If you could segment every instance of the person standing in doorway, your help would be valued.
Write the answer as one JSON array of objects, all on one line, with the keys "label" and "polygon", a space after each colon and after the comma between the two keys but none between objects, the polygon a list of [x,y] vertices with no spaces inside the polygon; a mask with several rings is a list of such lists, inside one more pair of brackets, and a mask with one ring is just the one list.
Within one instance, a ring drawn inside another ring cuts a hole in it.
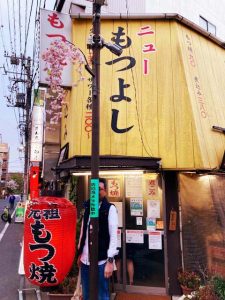
[{"label": "person standing in doorway", "polygon": [[[99,230],[98,261],[98,300],[110,300],[109,283],[109,279],[112,275],[115,265],[114,260],[114,256],[118,254],[117,245],[117,239],[118,217],[116,208],[113,204],[109,203],[106,197],[107,193],[106,180],[103,178],[99,178]],[[81,280],[83,296],[83,300],[89,300],[89,267],[90,263],[89,258],[89,242],[88,242],[90,219],[89,215],[90,209],[90,200],[85,202],[85,209],[81,227],[81,230],[78,248],[78,265],[81,269]]]}]

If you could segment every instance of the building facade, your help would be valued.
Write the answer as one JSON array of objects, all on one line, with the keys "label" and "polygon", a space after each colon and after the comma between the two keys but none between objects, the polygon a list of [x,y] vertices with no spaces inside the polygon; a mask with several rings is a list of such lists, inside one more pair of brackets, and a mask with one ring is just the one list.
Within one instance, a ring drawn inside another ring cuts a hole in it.
[{"label": "building facade", "polygon": [[[107,178],[108,187],[107,191],[109,200],[115,204],[119,213],[118,247],[120,251],[116,261],[118,269],[116,289],[134,293],[164,294],[173,295],[181,292],[177,279],[177,270],[181,267],[190,270],[208,268],[221,275],[225,275],[224,246],[224,226],[225,180],[224,169],[221,164],[224,156],[225,140],[223,131],[225,122],[223,93],[225,85],[223,70],[225,54],[224,44],[221,40],[187,19],[180,17],[180,9],[185,9],[181,6],[172,12],[175,1],[171,1],[171,10],[165,7],[150,15],[149,1],[140,1],[139,8],[128,4],[132,1],[118,2],[118,7],[124,15],[112,10],[117,1],[108,1],[108,5],[102,9],[109,14],[102,17],[101,34],[105,41],[115,43],[123,48],[123,53],[119,58],[112,54],[105,48],[101,49],[100,106],[100,175]],[[79,209],[82,205],[83,200],[89,197],[91,157],[92,109],[92,77],[85,73],[87,78],[72,89],[66,107],[63,108],[61,126],[61,149],[59,159],[55,169],[59,180],[67,186],[66,195],[71,187],[71,178],[76,178],[77,189],[76,200]],[[92,27],[92,17],[87,10],[91,9],[90,1],[74,1],[70,11],[73,25],[72,42],[77,45],[88,58],[88,54],[86,43]],[[133,281],[126,269],[128,260],[134,274]],[[134,9],[135,15],[126,15],[127,8]],[[76,82],[79,78],[74,71],[72,80]],[[163,10],[168,10],[169,14],[165,16]]]},{"label": "building facade", "polygon": [[0,146],[0,155],[2,162],[1,166],[0,167],[0,176],[1,180],[0,184],[1,190],[1,194],[4,193],[4,192],[6,188],[6,183],[8,179],[8,173],[9,155],[9,147],[7,143],[1,143]]}]

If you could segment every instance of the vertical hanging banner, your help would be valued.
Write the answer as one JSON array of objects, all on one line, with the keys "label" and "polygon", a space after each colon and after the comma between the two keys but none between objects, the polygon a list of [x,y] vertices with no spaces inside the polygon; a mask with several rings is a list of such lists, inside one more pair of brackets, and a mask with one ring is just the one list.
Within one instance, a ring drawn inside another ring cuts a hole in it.
[{"label": "vertical hanging banner", "polygon": [[34,91],[35,95],[34,100],[34,104],[32,112],[32,121],[31,140],[30,161],[33,162],[41,162],[42,160],[43,137],[44,116],[44,103],[46,90],[44,89],[39,89]]},{"label": "vertical hanging banner", "polygon": [[39,196],[39,166],[31,166],[30,171],[30,197],[31,199],[38,198]]},{"label": "vertical hanging banner", "polygon": [[[59,39],[63,41],[71,41],[72,23],[71,18],[69,14],[65,14],[59,13],[55,11],[52,11],[41,9],[40,24],[40,79],[40,83],[49,84],[49,83],[46,79],[48,76],[45,70],[45,63],[42,57],[43,52],[46,50],[55,39]],[[62,62],[63,66],[64,66],[62,76],[62,86],[72,86],[72,67],[65,62]]]}]

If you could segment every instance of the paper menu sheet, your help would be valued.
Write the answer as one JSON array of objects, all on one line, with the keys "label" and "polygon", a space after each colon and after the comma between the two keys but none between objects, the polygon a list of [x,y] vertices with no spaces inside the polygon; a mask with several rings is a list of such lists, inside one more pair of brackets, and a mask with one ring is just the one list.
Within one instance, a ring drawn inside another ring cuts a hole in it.
[{"label": "paper menu sheet", "polygon": [[143,216],[143,199],[141,198],[131,198],[130,201],[130,210],[131,216]]},{"label": "paper menu sheet", "polygon": [[121,248],[121,229],[117,229],[117,248]]},{"label": "paper menu sheet", "polygon": [[123,209],[122,206],[122,202],[109,202],[113,204],[114,204],[117,210],[118,216],[118,227],[123,227],[123,217],[122,213]]},{"label": "paper menu sheet", "polygon": [[144,231],[142,230],[126,230],[126,243],[128,243],[143,244],[144,242]]},{"label": "paper menu sheet", "polygon": [[149,249],[156,249],[161,250],[162,248],[162,237],[161,232],[157,231],[150,231],[149,233],[148,231],[149,239]]},{"label": "paper menu sheet", "polygon": [[129,175],[131,176],[127,176],[125,182],[126,192],[126,196],[127,198],[136,197],[142,197],[142,176],[136,175]]},{"label": "paper menu sheet", "polygon": [[152,218],[160,218],[160,200],[147,200],[147,217]]}]

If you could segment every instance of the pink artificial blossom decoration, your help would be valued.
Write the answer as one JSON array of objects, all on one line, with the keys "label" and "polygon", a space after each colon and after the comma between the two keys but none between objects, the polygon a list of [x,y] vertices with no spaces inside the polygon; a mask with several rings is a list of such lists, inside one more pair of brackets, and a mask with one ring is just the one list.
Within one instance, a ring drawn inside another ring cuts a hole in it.
[{"label": "pink artificial blossom decoration", "polygon": [[76,71],[78,72],[79,76],[78,82],[73,86],[77,85],[79,81],[83,81],[85,79],[82,73],[82,69],[84,65],[85,61],[84,55],[81,52],[76,46],[71,43],[67,41],[63,41],[60,39],[55,39],[46,50],[43,54],[42,57],[45,62],[45,66],[44,70],[48,76],[46,79],[50,86],[51,91],[55,94],[50,104],[50,109],[46,112],[52,115],[50,120],[50,124],[57,124],[62,115],[61,112],[62,105],[66,103],[66,99],[67,91],[63,89],[62,84],[62,73],[64,68],[67,64],[67,60],[73,64],[77,66]]}]

